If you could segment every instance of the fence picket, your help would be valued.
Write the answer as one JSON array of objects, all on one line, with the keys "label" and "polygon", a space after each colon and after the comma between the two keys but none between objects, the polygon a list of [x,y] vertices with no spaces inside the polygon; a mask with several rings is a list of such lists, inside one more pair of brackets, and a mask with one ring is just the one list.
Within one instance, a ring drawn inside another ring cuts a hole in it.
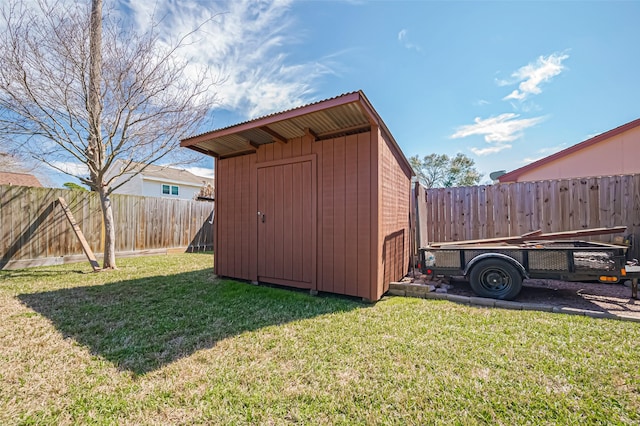
[{"label": "fence picket", "polygon": [[[0,186],[0,269],[40,264],[45,265],[63,262],[79,254],[78,260],[82,262],[82,249],[60,208],[54,208],[54,202],[60,197],[65,198],[91,249],[97,254],[104,250],[104,233],[99,198],[96,193],[47,188],[32,188],[12,186]],[[214,205],[208,202],[112,194],[111,196],[116,224],[116,254],[173,248],[183,248],[190,251],[213,249],[213,224],[209,222]]]},{"label": "fence picket", "polygon": [[[556,232],[605,227],[627,226],[627,235],[633,235],[630,256],[640,258],[640,175],[626,175],[516,183],[471,187],[426,189],[425,206],[418,207],[430,213],[427,220],[422,219],[419,225],[421,234],[429,236],[429,242],[452,241],[463,239],[476,239],[513,236],[540,229],[544,232]],[[616,235],[602,235],[591,239],[612,243]]]}]

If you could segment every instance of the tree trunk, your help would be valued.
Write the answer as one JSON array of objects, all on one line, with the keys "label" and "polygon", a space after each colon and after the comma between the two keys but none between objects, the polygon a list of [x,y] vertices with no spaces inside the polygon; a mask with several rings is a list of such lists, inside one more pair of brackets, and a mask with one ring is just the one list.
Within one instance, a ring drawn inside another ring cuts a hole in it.
[{"label": "tree trunk", "polygon": [[105,159],[105,147],[103,143],[101,134],[102,102],[101,94],[102,72],[102,0],[92,0],[92,6],[90,22],[90,54],[89,87],[87,108],[89,123],[89,132],[87,148],[87,164],[93,188],[100,196],[105,232],[105,241],[103,269],[116,269],[115,250],[115,225],[109,193],[103,182],[103,171]]},{"label": "tree trunk", "polygon": [[104,250],[103,269],[116,269],[115,246],[115,224],[113,216],[113,211],[110,197],[103,185],[99,192],[105,232],[105,243]]}]

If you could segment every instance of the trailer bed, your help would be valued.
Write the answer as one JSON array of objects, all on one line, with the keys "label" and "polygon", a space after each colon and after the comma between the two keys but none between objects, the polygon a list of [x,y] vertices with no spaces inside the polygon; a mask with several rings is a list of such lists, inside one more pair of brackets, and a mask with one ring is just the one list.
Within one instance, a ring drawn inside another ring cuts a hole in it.
[{"label": "trailer bed", "polygon": [[519,293],[522,280],[527,278],[556,279],[568,281],[584,281],[597,280],[603,282],[617,282],[626,277],[626,246],[578,240],[568,240],[552,241],[542,240],[540,241],[528,241],[517,244],[506,242],[495,242],[451,243],[420,249],[421,256],[421,268],[424,274],[443,277],[461,275],[468,277],[474,291],[481,296],[503,299],[513,299]]}]

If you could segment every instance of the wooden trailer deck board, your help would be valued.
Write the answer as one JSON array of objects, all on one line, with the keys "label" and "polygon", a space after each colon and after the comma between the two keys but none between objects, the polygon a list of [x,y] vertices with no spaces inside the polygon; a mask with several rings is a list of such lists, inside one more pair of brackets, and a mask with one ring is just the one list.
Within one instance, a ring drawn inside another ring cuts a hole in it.
[{"label": "wooden trailer deck board", "polygon": [[501,242],[510,243],[514,243],[530,241],[552,240],[563,239],[568,239],[619,233],[625,233],[627,226],[617,226],[609,228],[596,228],[579,230],[545,233],[538,230],[518,236],[510,237],[472,240],[443,242],[435,242],[428,245],[434,248],[456,245],[454,246],[474,244],[499,243]]}]

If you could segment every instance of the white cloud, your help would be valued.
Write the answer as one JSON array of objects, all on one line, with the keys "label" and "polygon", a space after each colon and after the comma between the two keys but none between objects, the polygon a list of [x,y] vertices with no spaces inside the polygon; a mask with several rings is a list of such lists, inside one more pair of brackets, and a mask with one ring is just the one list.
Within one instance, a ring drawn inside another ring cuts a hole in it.
[{"label": "white cloud", "polygon": [[527,157],[520,161],[523,164],[527,164],[532,163],[541,159],[545,157],[546,156],[540,156],[538,157]]},{"label": "white cloud", "polygon": [[534,126],[543,120],[545,117],[537,117],[525,119],[518,119],[519,115],[512,113],[505,113],[495,117],[484,119],[476,117],[473,124],[460,126],[450,138],[463,138],[474,135],[484,135],[484,138],[487,143],[502,143],[511,142],[521,137],[524,129]]},{"label": "white cloud", "polygon": [[524,129],[531,127],[542,121],[545,117],[537,117],[526,119],[518,119],[519,115],[511,113],[505,113],[496,117],[492,117],[485,119],[475,118],[474,124],[460,126],[450,138],[463,138],[475,135],[484,135],[484,141],[491,145],[483,148],[473,147],[469,149],[475,154],[481,156],[497,153],[506,149],[513,148],[510,143],[522,137]]},{"label": "white cloud", "polygon": [[496,145],[485,148],[480,148],[472,147],[470,150],[475,154],[479,156],[481,156],[498,153],[499,152],[505,149],[509,149],[512,148],[512,144],[496,144]]},{"label": "white cloud", "polygon": [[88,176],[89,173],[86,165],[81,163],[75,162],[54,161],[50,163],[52,167],[58,171],[61,171],[70,175],[77,176]]},{"label": "white cloud", "polygon": [[403,30],[399,31],[398,36],[397,35],[398,40],[406,49],[420,51],[422,50],[420,46],[411,42],[409,39],[408,34],[408,30],[406,29],[401,29]]},{"label": "white cloud", "polygon": [[209,178],[214,178],[215,173],[213,168],[197,167],[193,166],[195,167],[186,167],[185,170],[197,176],[199,176]]},{"label": "white cloud", "polygon": [[223,83],[214,87],[219,99],[219,107],[235,111],[249,118],[301,105],[313,101],[314,85],[318,78],[331,72],[331,61],[318,60],[302,63],[295,63],[286,55],[287,46],[297,42],[300,37],[300,31],[291,30],[294,24],[289,12],[293,0],[228,0],[224,1],[188,0],[177,2],[170,0],[147,2],[131,0],[119,0],[130,12],[128,16],[138,28],[145,29],[152,19],[160,20],[158,31],[167,43],[190,32],[208,18],[212,17],[199,31],[187,40],[188,44],[178,52],[190,63],[189,68],[194,74],[204,68],[215,78],[224,79]]},{"label": "white cloud", "polygon": [[587,140],[595,137],[603,133],[601,131],[600,133],[596,133],[588,134],[584,140]]},{"label": "white cloud", "polygon": [[504,96],[503,100],[507,100],[511,99],[516,100],[523,100],[526,98],[526,94],[521,92],[520,93],[517,89],[515,90],[505,97]]},{"label": "white cloud", "polygon": [[[529,95],[541,93],[540,84],[550,81],[554,77],[560,74],[565,68],[562,62],[570,57],[565,54],[554,53],[546,57],[540,56],[535,63],[531,63],[520,68],[511,75],[513,79],[510,84],[519,83],[518,89],[514,89],[511,93],[503,98],[503,100],[525,100]],[[501,86],[509,84],[509,82],[502,80],[497,80],[497,84]]]},{"label": "white cloud", "polygon": [[496,85],[500,86],[500,87],[514,84],[515,83],[508,80],[495,78],[495,81]]},{"label": "white cloud", "polygon": [[520,162],[525,163],[531,163],[539,160],[560,151],[566,147],[566,144],[561,144],[556,146],[543,148],[536,151],[541,156],[533,157],[529,157],[525,158]]},{"label": "white cloud", "polygon": [[561,144],[556,146],[543,148],[537,151],[539,154],[548,155],[555,153],[559,151],[560,151],[566,147],[566,144]]}]

